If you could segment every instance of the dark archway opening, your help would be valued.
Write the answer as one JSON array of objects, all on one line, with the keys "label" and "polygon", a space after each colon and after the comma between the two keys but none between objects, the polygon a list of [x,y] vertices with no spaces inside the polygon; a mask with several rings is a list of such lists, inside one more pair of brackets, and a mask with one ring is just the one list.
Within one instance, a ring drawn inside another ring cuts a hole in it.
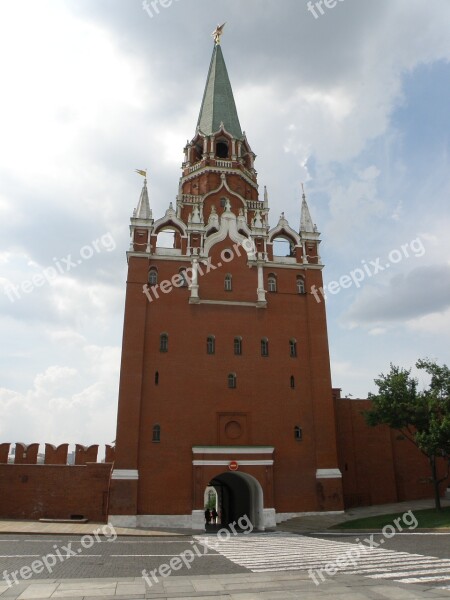
[{"label": "dark archway opening", "polygon": [[207,531],[214,531],[235,524],[236,529],[239,530],[238,521],[242,518],[242,523],[247,523],[248,519],[256,529],[264,529],[263,518],[263,496],[261,487],[254,477],[240,473],[226,472],[217,476],[209,482],[209,487],[213,487],[217,495],[217,518],[207,521],[205,512],[205,527]]},{"label": "dark archway opening", "polygon": [[228,157],[229,151],[228,144],[225,142],[218,142],[216,146],[216,154],[218,158],[227,159]]}]

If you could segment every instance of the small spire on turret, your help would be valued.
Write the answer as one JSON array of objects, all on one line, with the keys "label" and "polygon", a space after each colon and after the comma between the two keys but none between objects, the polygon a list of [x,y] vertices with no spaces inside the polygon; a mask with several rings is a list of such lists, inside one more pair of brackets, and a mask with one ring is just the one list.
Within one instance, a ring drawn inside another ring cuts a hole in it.
[{"label": "small spire on turret", "polygon": [[316,233],[317,229],[312,220],[305,194],[304,184],[302,182],[302,201],[301,212],[300,229],[300,233]]},{"label": "small spire on turret", "polygon": [[140,170],[136,169],[136,172],[140,175],[144,177],[143,187],[141,193],[137,208],[134,212],[133,217],[137,219],[146,220],[152,220],[152,212],[150,208],[149,198],[147,186],[147,170]]}]

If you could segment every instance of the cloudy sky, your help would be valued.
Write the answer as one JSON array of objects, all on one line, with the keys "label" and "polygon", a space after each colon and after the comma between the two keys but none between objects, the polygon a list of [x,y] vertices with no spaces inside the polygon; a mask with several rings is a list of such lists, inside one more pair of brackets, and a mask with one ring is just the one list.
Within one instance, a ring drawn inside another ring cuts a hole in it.
[{"label": "cloudy sky", "polygon": [[193,137],[213,45],[210,34],[218,22],[228,21],[223,47],[242,125],[256,154],[260,185],[269,187],[272,227],[283,210],[293,226],[298,228],[301,182],[305,181],[312,215],[322,233],[330,345],[334,385],[358,398],[374,390],[373,379],[393,362],[408,367],[425,355],[449,364],[450,288],[449,132],[450,128],[450,3],[446,0],[339,0],[334,8],[309,11],[305,0],[169,0],[143,8],[141,0],[2,0],[0,7],[0,68],[2,83],[0,122],[0,441],[105,443],[114,440],[123,316],[129,219],[139,197],[141,181],[133,169],[149,167],[152,211],[158,219],[176,196],[185,141]]}]

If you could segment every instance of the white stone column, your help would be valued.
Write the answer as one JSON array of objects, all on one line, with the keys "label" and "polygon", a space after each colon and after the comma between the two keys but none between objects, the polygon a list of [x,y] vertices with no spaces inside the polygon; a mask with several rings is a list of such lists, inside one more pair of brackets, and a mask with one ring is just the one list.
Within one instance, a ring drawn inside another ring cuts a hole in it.
[{"label": "white stone column", "polygon": [[303,262],[304,264],[308,263],[307,255],[306,250],[306,243],[304,242],[302,243],[303,253]]},{"label": "white stone column", "polygon": [[190,289],[191,294],[190,297],[190,303],[199,303],[199,295],[198,290],[199,292],[198,277],[198,258],[193,256],[192,263],[192,275]]},{"label": "white stone column", "polygon": [[[263,263],[259,259],[257,265],[258,273],[258,286],[257,291],[258,303],[266,303],[266,292],[264,288],[264,282]],[[258,259],[262,257],[261,253],[258,254]]]}]

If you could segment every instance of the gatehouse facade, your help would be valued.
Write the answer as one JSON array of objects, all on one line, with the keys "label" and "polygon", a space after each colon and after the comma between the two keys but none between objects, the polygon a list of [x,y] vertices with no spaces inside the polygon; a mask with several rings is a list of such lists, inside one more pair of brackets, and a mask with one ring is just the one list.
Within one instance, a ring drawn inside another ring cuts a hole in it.
[{"label": "gatehouse facade", "polygon": [[270,204],[267,190],[261,191],[255,167],[256,156],[241,126],[218,34],[216,38],[195,135],[186,146],[176,202],[169,204],[164,216],[152,215],[151,188],[145,179],[137,207],[131,219],[131,245],[129,253],[115,460],[109,502],[109,516],[114,524],[204,528],[204,492],[210,485],[220,493],[222,520],[228,523],[247,513],[260,530],[299,513],[343,510],[342,482],[338,462],[334,408],[330,372],[325,305],[310,292],[322,288],[322,267],[319,233],[311,217],[305,193],[285,200],[290,204],[298,202],[298,223],[290,225],[284,215],[269,218]]}]

